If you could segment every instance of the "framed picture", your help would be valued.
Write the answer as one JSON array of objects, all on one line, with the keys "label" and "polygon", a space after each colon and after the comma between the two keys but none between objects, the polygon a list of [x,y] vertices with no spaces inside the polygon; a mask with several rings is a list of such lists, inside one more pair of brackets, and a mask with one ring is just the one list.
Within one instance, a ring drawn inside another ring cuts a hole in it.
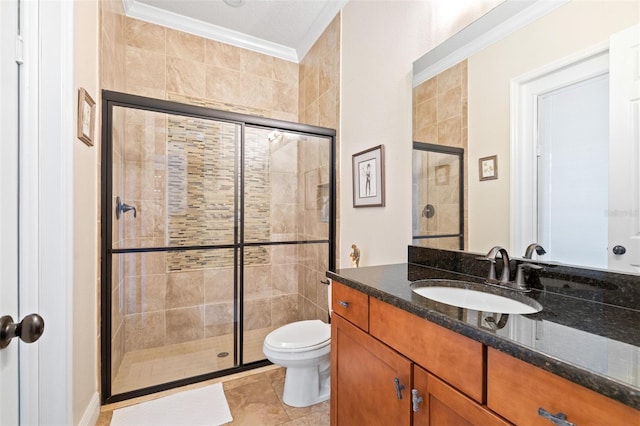
[{"label": "framed picture", "polygon": [[497,155],[481,158],[479,160],[479,175],[480,181],[496,179],[498,178],[498,172]]},{"label": "framed picture", "polygon": [[352,156],[353,184],[353,207],[369,207],[384,206],[385,200],[384,165],[384,150],[383,145],[380,145],[358,153]]},{"label": "framed picture", "polygon": [[77,135],[77,137],[87,145],[89,146],[93,146],[94,131],[95,123],[95,102],[84,88],[80,88],[78,95]]}]

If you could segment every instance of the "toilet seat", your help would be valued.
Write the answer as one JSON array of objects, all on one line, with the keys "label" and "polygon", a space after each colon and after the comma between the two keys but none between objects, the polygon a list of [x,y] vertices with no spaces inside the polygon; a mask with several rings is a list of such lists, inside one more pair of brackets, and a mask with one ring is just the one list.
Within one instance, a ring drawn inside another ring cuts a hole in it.
[{"label": "toilet seat", "polygon": [[264,343],[273,351],[290,352],[297,352],[310,351],[330,344],[331,330],[329,325],[319,320],[307,320],[291,323],[283,326],[273,331],[266,336]]}]

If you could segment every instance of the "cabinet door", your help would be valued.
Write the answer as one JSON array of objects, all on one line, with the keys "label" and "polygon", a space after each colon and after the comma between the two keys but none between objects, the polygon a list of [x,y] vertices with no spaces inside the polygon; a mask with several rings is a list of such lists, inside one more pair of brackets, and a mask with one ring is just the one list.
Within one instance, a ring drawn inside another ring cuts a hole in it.
[{"label": "cabinet door", "polygon": [[413,426],[420,426],[426,425],[433,426],[470,426],[474,425],[483,426],[503,426],[509,424],[482,406],[437,378],[418,366],[414,364],[414,387],[423,401],[417,404],[418,411],[413,413]]},{"label": "cabinet door", "polygon": [[348,426],[357,425],[411,425],[411,362],[399,354],[339,316],[334,314],[332,318],[331,391],[331,424]]}]

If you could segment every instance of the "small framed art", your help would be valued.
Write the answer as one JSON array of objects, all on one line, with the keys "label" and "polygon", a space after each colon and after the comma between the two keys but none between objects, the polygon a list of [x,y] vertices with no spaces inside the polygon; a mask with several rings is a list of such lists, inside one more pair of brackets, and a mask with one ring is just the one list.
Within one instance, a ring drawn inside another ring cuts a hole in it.
[{"label": "small framed art", "polygon": [[78,104],[77,127],[77,137],[87,145],[89,146],[93,146],[95,119],[95,102],[84,88],[80,88],[78,94]]},{"label": "small framed art", "polygon": [[498,172],[497,155],[492,155],[494,156],[484,157],[479,159],[479,177],[480,181],[496,179],[498,178]]},{"label": "small framed art", "polygon": [[382,144],[364,151],[352,155],[353,186],[353,207],[371,207],[384,206],[385,201],[384,148]]}]

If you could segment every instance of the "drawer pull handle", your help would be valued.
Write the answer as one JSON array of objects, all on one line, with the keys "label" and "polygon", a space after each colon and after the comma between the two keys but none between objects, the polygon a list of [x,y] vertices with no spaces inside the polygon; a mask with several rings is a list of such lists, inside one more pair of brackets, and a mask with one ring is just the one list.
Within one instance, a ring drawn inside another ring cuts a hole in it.
[{"label": "drawer pull handle", "polygon": [[400,383],[400,379],[396,377],[397,378],[394,378],[396,392],[397,394],[397,399],[401,400],[402,398],[402,390],[405,389],[405,386],[401,384]]},{"label": "drawer pull handle", "polygon": [[339,299],[338,304],[341,306],[345,308],[345,309],[349,307],[349,303],[345,301],[340,300]]},{"label": "drawer pull handle", "polygon": [[419,404],[423,402],[423,398],[418,394],[418,390],[416,389],[412,389],[412,408],[413,412],[418,412],[419,410]]},{"label": "drawer pull handle", "polygon": [[575,426],[575,424],[571,422],[567,421],[567,416],[563,413],[558,413],[554,415],[550,413],[543,408],[538,408],[538,415],[545,418],[554,424],[558,426]]}]

